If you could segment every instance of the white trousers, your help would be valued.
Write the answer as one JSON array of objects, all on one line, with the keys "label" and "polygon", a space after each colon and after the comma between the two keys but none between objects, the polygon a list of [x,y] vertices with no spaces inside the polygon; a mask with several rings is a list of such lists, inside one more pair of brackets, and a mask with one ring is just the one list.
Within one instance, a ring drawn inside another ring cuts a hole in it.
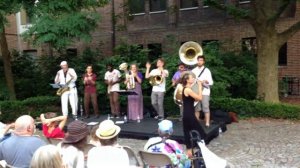
[{"label": "white trousers", "polygon": [[70,90],[63,93],[61,97],[61,102],[62,112],[64,116],[67,116],[68,114],[68,102],[69,100],[72,109],[72,113],[73,115],[77,115],[78,105],[78,100],[77,91],[76,87],[74,88],[70,88]]}]

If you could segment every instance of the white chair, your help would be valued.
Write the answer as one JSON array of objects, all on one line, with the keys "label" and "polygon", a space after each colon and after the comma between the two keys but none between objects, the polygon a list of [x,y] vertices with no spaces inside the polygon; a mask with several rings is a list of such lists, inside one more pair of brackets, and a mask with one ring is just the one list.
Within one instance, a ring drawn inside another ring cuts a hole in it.
[{"label": "white chair", "polygon": [[151,152],[143,151],[139,151],[139,154],[144,165],[159,167],[170,165],[171,165],[172,168],[175,168],[175,164],[174,166],[171,160],[166,154],[160,153]]},{"label": "white chair", "polygon": [[133,150],[129,147],[127,146],[123,146],[123,148],[127,153],[129,158],[130,164],[131,165],[135,166],[140,167],[140,164],[136,155]]}]

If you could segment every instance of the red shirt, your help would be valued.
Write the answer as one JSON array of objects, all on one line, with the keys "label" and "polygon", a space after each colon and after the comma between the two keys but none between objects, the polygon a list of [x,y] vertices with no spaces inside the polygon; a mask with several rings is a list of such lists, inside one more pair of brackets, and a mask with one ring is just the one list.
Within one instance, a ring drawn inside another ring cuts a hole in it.
[{"label": "red shirt", "polygon": [[63,130],[62,130],[58,127],[57,127],[54,129],[53,130],[50,134],[48,131],[49,127],[45,124],[43,124],[43,133],[45,137],[50,138],[64,138],[65,136],[65,134]]},{"label": "red shirt", "polygon": [[[88,93],[96,93],[96,77],[97,77],[96,74],[92,73],[91,78],[92,76],[92,80],[93,82],[94,80],[95,84],[91,84],[93,83],[89,81],[85,83],[85,91],[83,92]],[[88,74],[85,74],[83,77],[83,79],[86,77],[88,77]]]}]

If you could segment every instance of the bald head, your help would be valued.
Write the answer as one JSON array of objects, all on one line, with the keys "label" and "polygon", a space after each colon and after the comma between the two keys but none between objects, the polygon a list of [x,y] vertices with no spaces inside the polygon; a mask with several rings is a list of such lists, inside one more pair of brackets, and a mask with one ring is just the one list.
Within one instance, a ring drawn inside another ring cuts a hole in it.
[{"label": "bald head", "polygon": [[27,115],[24,115],[20,117],[15,121],[15,133],[18,135],[29,135],[29,136],[33,135],[35,127],[33,118],[31,116]]}]

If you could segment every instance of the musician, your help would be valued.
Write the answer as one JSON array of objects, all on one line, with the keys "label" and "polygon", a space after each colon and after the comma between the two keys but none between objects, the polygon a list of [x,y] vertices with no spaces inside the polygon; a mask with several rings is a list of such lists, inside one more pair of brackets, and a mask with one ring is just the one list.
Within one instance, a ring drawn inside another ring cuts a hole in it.
[{"label": "musician", "polygon": [[156,119],[163,120],[164,118],[164,109],[163,104],[164,100],[164,96],[166,89],[166,76],[167,78],[169,74],[168,70],[164,69],[165,62],[163,58],[159,58],[157,61],[156,66],[158,67],[155,69],[151,70],[150,74],[149,72],[151,67],[151,63],[147,62],[146,67],[146,72],[145,76],[147,79],[153,76],[160,76],[162,79],[162,83],[155,85],[152,87],[151,100],[152,105],[158,114],[159,115],[155,117]]},{"label": "musician", "polygon": [[143,77],[142,73],[138,71],[138,68],[136,64],[132,64],[130,67],[129,76],[133,78],[134,79],[130,79],[130,78],[125,80],[125,84],[129,83],[129,85],[133,85],[132,84],[130,80],[134,80],[134,85],[135,87],[131,89],[137,93],[137,95],[128,95],[128,119],[133,120],[143,119],[143,98],[141,85],[142,83]]},{"label": "musician", "polygon": [[96,118],[99,118],[98,104],[97,101],[96,84],[96,81],[97,77],[95,73],[93,73],[93,70],[91,65],[88,65],[86,69],[86,72],[83,77],[83,82],[85,87],[84,92],[84,102],[85,114],[85,118],[89,118],[89,114],[90,108],[89,109],[90,101],[92,101],[93,108],[94,112]]},{"label": "musician", "polygon": [[121,81],[121,74],[119,70],[113,68],[112,64],[108,64],[106,65],[107,71],[104,78],[107,85],[107,91],[109,96],[111,111],[113,117],[115,117],[119,118],[120,116],[120,111],[119,94],[120,93],[116,92],[120,90],[120,86],[119,82]]},{"label": "musician", "polygon": [[181,74],[185,71],[186,71],[186,68],[184,63],[182,62],[181,61],[178,65],[178,69],[176,73],[173,75],[172,80],[172,86],[175,87],[176,87],[176,86],[180,81]]},{"label": "musician", "polygon": [[68,102],[69,100],[72,110],[73,118],[76,119],[77,117],[78,99],[76,85],[75,83],[77,79],[77,75],[74,69],[68,67],[68,63],[66,61],[62,61],[60,64],[61,70],[58,71],[55,78],[54,82],[57,84],[63,85],[67,85],[68,88],[69,86],[69,90],[65,92],[61,95],[61,100],[62,112],[64,116],[67,116],[68,114]]},{"label": "musician", "polygon": [[204,114],[204,116],[205,124],[208,128],[210,124],[210,110],[209,106],[210,96],[210,87],[213,85],[213,81],[212,77],[211,72],[206,66],[205,68],[205,57],[204,55],[202,56],[198,56],[197,59],[197,67],[195,67],[192,71],[196,76],[197,80],[201,82],[203,87],[202,96],[202,101],[198,103],[195,107],[195,114],[197,119],[200,119],[200,110],[201,112],[201,109]]},{"label": "musician", "polygon": [[[179,82],[180,84],[181,75],[182,77],[183,72],[187,71],[186,70],[185,64],[182,62],[181,61],[178,65],[178,71],[173,75],[172,80],[172,85],[175,89],[177,85]],[[181,120],[183,112],[183,106],[179,106],[180,110],[180,116],[181,116],[180,120]]]}]

